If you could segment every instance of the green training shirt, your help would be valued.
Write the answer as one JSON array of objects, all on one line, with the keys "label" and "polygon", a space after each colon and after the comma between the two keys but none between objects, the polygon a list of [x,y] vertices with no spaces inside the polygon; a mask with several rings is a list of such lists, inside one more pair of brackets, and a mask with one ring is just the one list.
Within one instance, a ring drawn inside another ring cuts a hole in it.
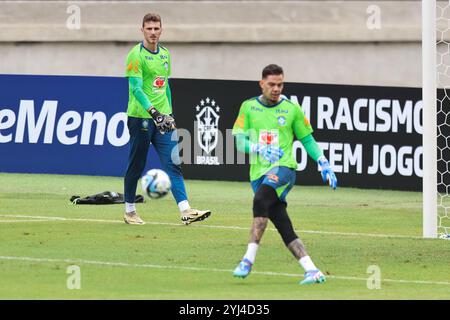
[{"label": "green training shirt", "polygon": [[278,166],[284,166],[296,169],[297,163],[294,158],[292,151],[294,136],[299,140],[311,134],[313,130],[307,118],[299,105],[294,103],[287,99],[283,99],[275,105],[271,106],[266,106],[257,97],[242,102],[239,114],[233,126],[233,135],[242,134],[248,135],[249,139],[252,143],[258,143],[264,145],[272,145],[277,146],[282,149],[284,153],[282,158],[277,162],[272,164],[258,155],[256,159],[251,159],[250,172],[250,180],[253,181],[259,178],[272,168]]},{"label": "green training shirt", "polygon": [[[127,56],[125,77],[139,77],[143,79],[143,90],[154,107],[160,112],[164,114],[172,114],[172,109],[167,97],[166,92],[168,84],[168,78],[171,74],[171,64],[169,51],[164,47],[158,44],[156,52],[148,51],[141,42],[131,49]],[[127,114],[129,116],[141,118],[151,118],[150,114],[141,105],[133,94],[131,88],[129,88],[129,96]]]}]

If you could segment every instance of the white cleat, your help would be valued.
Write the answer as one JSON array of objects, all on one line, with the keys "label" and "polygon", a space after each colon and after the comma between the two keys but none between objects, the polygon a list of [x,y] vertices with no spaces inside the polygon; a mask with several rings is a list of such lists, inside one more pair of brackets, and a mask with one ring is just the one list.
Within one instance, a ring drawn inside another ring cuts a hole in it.
[{"label": "white cleat", "polygon": [[202,210],[192,209],[187,209],[189,210],[184,210],[181,214],[181,218],[182,222],[186,225],[188,225],[193,222],[200,221],[204,220],[210,216],[211,212],[210,210],[200,211]]},{"label": "white cleat", "polygon": [[141,225],[145,224],[145,223],[134,210],[133,212],[124,214],[124,219],[125,223],[130,224],[137,225]]}]

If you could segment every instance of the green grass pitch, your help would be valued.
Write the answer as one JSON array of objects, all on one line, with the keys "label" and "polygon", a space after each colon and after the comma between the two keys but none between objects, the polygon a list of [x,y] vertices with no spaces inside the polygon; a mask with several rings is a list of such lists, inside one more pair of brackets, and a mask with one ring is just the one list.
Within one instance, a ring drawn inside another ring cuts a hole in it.
[{"label": "green grass pitch", "polygon": [[[187,226],[181,224],[177,207],[171,196],[137,205],[138,211],[147,224],[142,226],[130,226],[122,222],[123,205],[90,206],[86,205],[69,205],[70,195],[84,196],[108,190],[122,192],[122,178],[52,175],[18,174],[0,174],[0,299],[270,299],[450,299],[450,242],[438,239],[421,239],[421,193],[340,188],[334,191],[327,187],[310,187],[296,186],[288,196],[288,211],[295,227],[317,266],[328,275],[326,284],[299,286],[303,270],[284,246],[272,223],[263,238],[252,274],[244,280],[232,277],[232,271],[245,252],[251,220],[252,193],[249,183],[186,180],[191,205],[200,209],[209,208],[213,213],[209,219]],[[376,266],[380,269],[381,285],[380,289],[368,288],[369,266]],[[68,266],[79,266],[80,289],[69,289],[67,284],[74,275],[68,271]]]}]

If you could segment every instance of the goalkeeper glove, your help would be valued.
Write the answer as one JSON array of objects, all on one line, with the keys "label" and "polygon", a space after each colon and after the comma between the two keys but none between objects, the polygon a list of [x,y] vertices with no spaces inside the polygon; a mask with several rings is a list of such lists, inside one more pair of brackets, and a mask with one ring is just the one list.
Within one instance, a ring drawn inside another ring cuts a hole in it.
[{"label": "goalkeeper glove", "polygon": [[322,178],[324,183],[328,183],[332,189],[336,189],[337,187],[337,179],[334,172],[333,171],[330,166],[328,160],[324,157],[326,156],[320,156],[318,160],[318,164],[320,165]]},{"label": "goalkeeper glove", "polygon": [[256,153],[263,157],[266,160],[271,163],[274,163],[280,160],[284,153],[279,147],[272,146],[270,145],[252,144],[251,147],[251,151],[252,153]]},{"label": "goalkeeper glove", "polygon": [[153,107],[149,108],[149,112],[153,119],[155,123],[157,129],[163,134],[167,133],[176,128],[175,122],[174,118],[169,115],[162,114]]}]

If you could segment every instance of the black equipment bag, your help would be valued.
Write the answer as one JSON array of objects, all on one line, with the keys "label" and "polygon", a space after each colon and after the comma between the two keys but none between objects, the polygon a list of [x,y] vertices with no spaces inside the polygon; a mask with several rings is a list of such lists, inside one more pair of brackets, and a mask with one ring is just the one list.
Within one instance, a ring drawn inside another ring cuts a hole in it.
[{"label": "black equipment bag", "polygon": [[[123,194],[109,191],[106,191],[101,193],[89,196],[82,198],[79,196],[71,196],[70,200],[72,204],[92,204],[96,205],[109,204],[124,204],[124,198]],[[143,203],[144,199],[142,195],[136,195],[135,203]]]}]

